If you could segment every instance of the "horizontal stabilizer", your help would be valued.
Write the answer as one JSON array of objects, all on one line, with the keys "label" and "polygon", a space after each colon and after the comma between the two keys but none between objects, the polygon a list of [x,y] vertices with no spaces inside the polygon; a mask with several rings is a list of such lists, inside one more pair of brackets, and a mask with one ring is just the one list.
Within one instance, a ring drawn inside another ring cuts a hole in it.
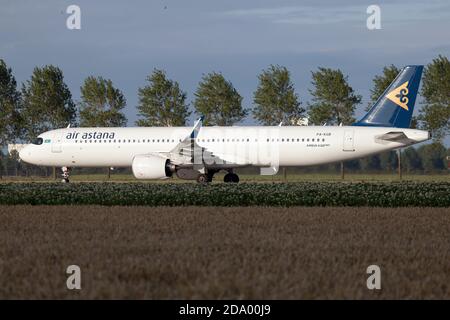
[{"label": "horizontal stabilizer", "polygon": [[385,134],[376,137],[377,140],[380,140],[388,142],[398,142],[406,145],[415,143],[416,141],[407,137],[405,133],[400,131],[401,132],[389,132]]}]

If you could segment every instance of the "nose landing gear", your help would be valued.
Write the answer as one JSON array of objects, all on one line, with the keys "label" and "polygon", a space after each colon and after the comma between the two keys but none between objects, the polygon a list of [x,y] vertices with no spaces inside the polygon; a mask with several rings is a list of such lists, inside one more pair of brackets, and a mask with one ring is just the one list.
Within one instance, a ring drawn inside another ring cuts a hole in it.
[{"label": "nose landing gear", "polygon": [[61,182],[65,183],[69,183],[70,181],[69,179],[71,168],[67,167],[63,167],[61,168],[62,170],[62,175],[61,173],[62,178]]}]

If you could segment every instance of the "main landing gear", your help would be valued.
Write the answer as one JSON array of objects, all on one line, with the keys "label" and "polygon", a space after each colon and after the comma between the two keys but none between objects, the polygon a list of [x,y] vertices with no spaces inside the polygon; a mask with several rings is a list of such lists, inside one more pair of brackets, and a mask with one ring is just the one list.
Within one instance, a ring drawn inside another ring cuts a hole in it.
[{"label": "main landing gear", "polygon": [[197,182],[201,184],[205,184],[212,181],[209,180],[209,178],[207,174],[199,174],[197,178]]},{"label": "main landing gear", "polygon": [[204,174],[202,174],[198,175],[197,180],[198,183],[205,184],[213,181],[214,174],[218,172],[218,170],[209,170]]},{"label": "main landing gear", "polygon": [[67,167],[63,167],[61,168],[62,170],[62,175],[61,173],[62,178],[61,182],[65,183],[69,183],[70,182],[69,179],[71,168]]},{"label": "main landing gear", "polygon": [[[207,174],[202,174],[198,175],[197,180],[198,183],[205,184],[212,182],[214,174],[218,172],[218,170],[208,170]],[[239,176],[231,171],[229,171],[224,177],[224,182],[227,183],[238,183],[239,181]]]},{"label": "main landing gear", "polygon": [[239,181],[239,176],[236,174],[232,172],[228,172],[224,177],[224,182],[227,183],[238,183]]}]

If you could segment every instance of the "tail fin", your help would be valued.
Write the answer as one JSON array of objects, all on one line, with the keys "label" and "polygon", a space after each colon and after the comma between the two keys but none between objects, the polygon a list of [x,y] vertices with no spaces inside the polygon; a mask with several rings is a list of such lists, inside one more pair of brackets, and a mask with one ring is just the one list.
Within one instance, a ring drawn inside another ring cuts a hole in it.
[{"label": "tail fin", "polygon": [[423,68],[423,66],[406,66],[401,71],[364,117],[353,125],[358,126],[380,126],[404,128],[409,128],[414,108],[415,101],[418,90]]}]

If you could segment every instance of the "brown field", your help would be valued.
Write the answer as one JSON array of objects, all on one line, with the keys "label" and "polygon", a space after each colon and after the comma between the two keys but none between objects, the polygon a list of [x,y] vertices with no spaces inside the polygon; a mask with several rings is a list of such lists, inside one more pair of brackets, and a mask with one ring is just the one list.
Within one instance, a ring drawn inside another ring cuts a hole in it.
[{"label": "brown field", "polygon": [[[448,208],[303,208],[227,208],[191,207],[169,208],[77,206],[0,206],[0,299],[45,298],[77,299],[81,298],[218,299],[274,299],[359,298],[368,299],[391,298],[450,298],[450,212]],[[66,290],[66,267],[72,264],[80,265],[82,272],[82,288],[79,292]],[[382,290],[369,291],[366,287],[366,267],[372,264],[380,265],[382,274]]]}]

